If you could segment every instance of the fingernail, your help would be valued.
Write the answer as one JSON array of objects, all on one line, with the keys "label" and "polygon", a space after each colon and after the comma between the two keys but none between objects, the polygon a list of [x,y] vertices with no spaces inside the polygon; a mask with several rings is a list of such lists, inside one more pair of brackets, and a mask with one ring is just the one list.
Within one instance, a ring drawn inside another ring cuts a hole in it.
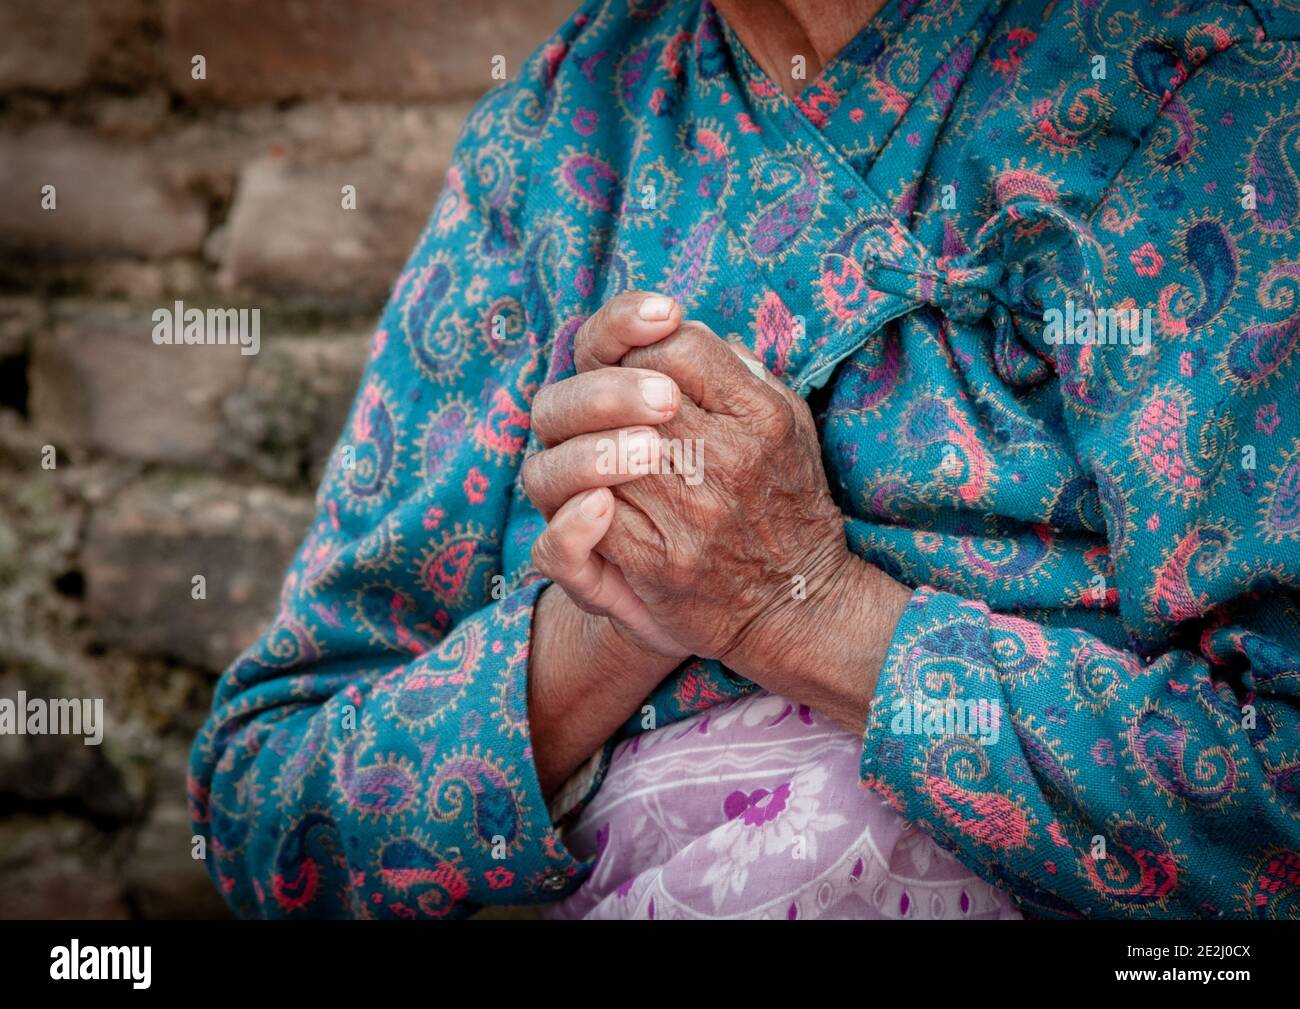
[{"label": "fingernail", "polygon": [[652,409],[660,411],[667,410],[672,406],[673,398],[673,386],[668,378],[655,376],[643,378],[639,383],[644,402]]},{"label": "fingernail", "polygon": [[658,439],[657,434],[653,431],[642,429],[628,435],[625,442],[625,451],[627,463],[627,472],[639,474],[649,473],[653,459],[653,452]]},{"label": "fingernail", "polygon": [[594,490],[587,493],[579,503],[581,513],[588,519],[593,520],[599,519],[606,512],[608,497],[602,490]]},{"label": "fingernail", "polygon": [[673,301],[667,297],[655,295],[643,299],[638,308],[638,316],[645,321],[662,321],[667,319],[672,311]]}]

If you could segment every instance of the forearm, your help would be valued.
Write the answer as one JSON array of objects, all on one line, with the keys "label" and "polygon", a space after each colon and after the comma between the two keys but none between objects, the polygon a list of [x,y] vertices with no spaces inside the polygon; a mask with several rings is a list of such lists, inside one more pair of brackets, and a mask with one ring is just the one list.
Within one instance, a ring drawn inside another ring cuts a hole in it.
[{"label": "forearm", "polygon": [[614,629],[608,618],[590,615],[577,607],[561,589],[553,585],[542,591],[535,608],[529,660],[528,691],[533,760],[545,795],[553,794],[579,765],[604,744],[655,687],[681,660],[641,648]]}]

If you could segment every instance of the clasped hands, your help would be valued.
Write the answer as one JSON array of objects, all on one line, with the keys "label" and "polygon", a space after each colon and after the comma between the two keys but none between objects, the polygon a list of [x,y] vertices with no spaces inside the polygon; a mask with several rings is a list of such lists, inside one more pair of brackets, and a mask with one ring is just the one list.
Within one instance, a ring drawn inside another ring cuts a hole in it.
[{"label": "clasped hands", "polygon": [[691,655],[714,659],[774,692],[821,708],[859,732],[889,636],[910,592],[848,551],[840,510],[829,492],[815,425],[808,407],[746,349],[724,341],[699,322],[683,321],[680,305],[661,295],[630,291],[609,301],[586,322],[574,338],[575,376],[541,388],[532,405],[532,425],[542,448],[523,463],[524,490],[548,523],[533,545],[533,563],[579,607],[642,648],[679,661]]}]

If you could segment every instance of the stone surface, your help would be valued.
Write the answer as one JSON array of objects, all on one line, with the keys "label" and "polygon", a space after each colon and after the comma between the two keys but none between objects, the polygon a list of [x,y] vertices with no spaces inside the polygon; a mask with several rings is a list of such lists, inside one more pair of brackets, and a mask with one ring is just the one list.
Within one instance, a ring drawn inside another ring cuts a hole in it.
[{"label": "stone surface", "polygon": [[[187,478],[160,476],[138,480],[93,514],[87,531],[83,559],[87,614],[95,641],[139,654],[166,655],[214,672],[222,669],[257,638],[274,615],[280,582],[313,512],[310,495],[293,495],[263,487],[248,488],[207,477]],[[192,599],[192,578],[202,575],[206,581],[206,599]]]},{"label": "stone surface", "polygon": [[20,816],[0,821],[0,918],[119,919],[131,916],[116,864],[120,839],[97,830],[88,823],[60,815],[46,817]]},{"label": "stone surface", "polygon": [[140,828],[124,870],[124,879],[133,907],[145,917],[159,919],[194,918],[227,918],[229,913],[207,874],[204,862],[194,858],[193,827],[190,823],[185,788],[188,747],[170,742],[154,763],[155,778],[154,783],[155,798],[149,815]]},{"label": "stone surface", "polygon": [[[350,116],[324,109],[288,121],[292,145],[274,149],[244,166],[219,250],[224,266],[221,276],[226,288],[291,298],[312,297],[358,309],[378,309],[424,226],[435,203],[466,108],[460,106],[435,114],[411,112],[397,117]],[[344,186],[355,196],[355,209],[344,209]],[[320,148],[332,149],[333,158],[315,155]],[[364,146],[370,153],[350,153]]]},{"label": "stone surface", "polygon": [[[26,129],[0,132],[0,255],[60,260],[118,255],[152,258],[199,252],[208,229],[206,200],[167,170],[167,162],[146,146],[105,140],[92,132],[53,123]],[[55,209],[42,208],[45,186],[54,186]]]},{"label": "stone surface", "polygon": [[222,446],[232,461],[248,466],[261,476],[286,484],[301,480],[306,473],[313,487],[322,474],[327,457],[343,427],[365,363],[370,335],[355,334],[348,336],[308,337],[272,343],[250,371],[248,381],[224,402],[223,411],[229,433]]},{"label": "stone surface", "polygon": [[222,402],[242,384],[253,356],[242,354],[237,346],[159,346],[152,342],[152,307],[130,308],[107,303],[69,308],[61,313],[49,332],[36,340],[29,376],[32,414],[37,427],[57,444],[73,451],[91,449],[141,461],[203,466],[220,455]]},{"label": "stone surface", "polygon": [[[577,2],[485,0],[470,6],[443,0],[0,0],[0,694],[103,699],[106,729],[98,748],[69,737],[0,737],[0,917],[210,917],[226,912],[192,850],[183,779],[189,746],[208,711],[214,678],[272,620],[284,571],[312,516],[312,493],[351,402],[380,307],[434,205],[457,134],[474,97],[488,86],[491,55],[503,54],[509,76]],[[262,353],[247,358],[235,348],[155,347],[150,313],[181,298],[190,307],[261,307]],[[208,57],[207,81],[188,76],[194,51]],[[41,185],[57,186],[57,210],[41,210]],[[341,209],[341,186],[357,186],[357,211]],[[206,600],[190,596],[195,573],[206,576]],[[53,447],[55,468],[41,466]]]},{"label": "stone surface", "polygon": [[[354,0],[304,0],[270,5],[259,0],[232,0],[219,4],[165,0],[165,32],[170,86],[192,100],[241,103],[282,100],[322,94],[407,100],[478,94],[492,85],[491,62],[494,55],[505,55],[508,75],[516,74],[523,59],[574,10],[573,0],[479,0],[471,8],[455,0],[366,0],[363,11]],[[206,79],[193,78],[193,56],[206,58]]]},{"label": "stone surface", "polygon": [[45,305],[34,297],[0,297],[0,359],[23,356],[45,318]]},{"label": "stone surface", "polygon": [[95,53],[95,16],[93,0],[47,0],[43,3],[8,2],[0,5],[0,90],[32,89],[57,92],[70,90],[82,84],[89,78]]}]

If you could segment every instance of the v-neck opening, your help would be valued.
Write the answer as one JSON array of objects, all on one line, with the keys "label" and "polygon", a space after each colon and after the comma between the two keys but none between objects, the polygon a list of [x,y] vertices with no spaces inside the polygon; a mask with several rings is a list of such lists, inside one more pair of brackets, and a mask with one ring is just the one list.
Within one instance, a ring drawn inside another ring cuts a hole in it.
[{"label": "v-neck opening", "polygon": [[[797,95],[791,95],[764,69],[720,11],[713,4],[709,4],[725,33],[734,55],[745,65],[748,72],[773,89],[792,110],[806,120],[807,116],[799,99],[827,82],[830,74],[835,71],[848,55],[861,45],[873,31],[879,30],[882,21],[888,18],[897,23],[896,13],[901,0],[888,0],[885,4],[863,24],[837,52],[822,64],[817,74],[805,82],[803,87]],[[809,125],[815,129],[816,125],[809,121]]]}]

